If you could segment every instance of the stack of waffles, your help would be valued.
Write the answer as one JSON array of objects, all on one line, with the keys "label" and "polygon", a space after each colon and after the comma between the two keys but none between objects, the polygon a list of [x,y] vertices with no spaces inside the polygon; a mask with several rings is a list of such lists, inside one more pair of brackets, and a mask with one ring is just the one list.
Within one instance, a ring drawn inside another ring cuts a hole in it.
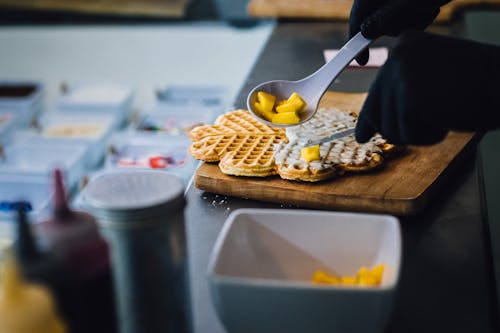
[{"label": "stack of waffles", "polygon": [[227,174],[241,176],[256,176],[263,177],[276,175],[277,171],[273,155],[273,146],[287,141],[284,130],[266,125],[258,121],[246,110],[236,110],[217,117],[214,125],[197,126],[189,132],[189,137],[193,142],[189,149],[189,153],[197,159],[209,162],[219,162],[219,167],[221,171]]},{"label": "stack of waffles", "polygon": [[214,125],[198,126],[189,132],[189,137],[193,142],[189,149],[190,154],[197,159],[209,162],[219,162],[219,167],[222,172],[230,175],[264,177],[278,174],[282,178],[292,180],[315,182],[333,178],[348,172],[359,172],[372,170],[381,166],[386,156],[397,148],[378,135],[374,136],[370,141],[364,144],[357,143],[352,135],[321,144],[320,149],[320,159],[309,162],[301,158],[301,150],[311,142],[350,127],[354,127],[357,119],[355,114],[350,114],[334,109],[319,109],[313,119],[301,125],[284,129],[266,125],[253,118],[248,111],[238,110],[227,113],[218,117]]}]

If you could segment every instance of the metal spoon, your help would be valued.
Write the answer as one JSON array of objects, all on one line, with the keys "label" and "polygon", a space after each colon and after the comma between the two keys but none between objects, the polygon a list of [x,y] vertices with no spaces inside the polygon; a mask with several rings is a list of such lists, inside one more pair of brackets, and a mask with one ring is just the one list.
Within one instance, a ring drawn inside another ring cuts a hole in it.
[{"label": "metal spoon", "polygon": [[[252,89],[247,98],[247,108],[258,120],[270,125],[280,127],[287,127],[299,125],[307,121],[313,117],[317,110],[319,102],[331,83],[356,56],[370,44],[372,40],[366,38],[359,32],[352,38],[341,48],[336,56],[315,72],[307,77],[297,81],[276,80],[262,83]],[[258,110],[254,110],[254,104],[257,100],[257,91],[262,91],[274,95],[277,100],[285,100],[295,91],[304,99],[307,104],[306,108],[300,112],[300,123],[291,125],[273,123],[262,118]]]}]

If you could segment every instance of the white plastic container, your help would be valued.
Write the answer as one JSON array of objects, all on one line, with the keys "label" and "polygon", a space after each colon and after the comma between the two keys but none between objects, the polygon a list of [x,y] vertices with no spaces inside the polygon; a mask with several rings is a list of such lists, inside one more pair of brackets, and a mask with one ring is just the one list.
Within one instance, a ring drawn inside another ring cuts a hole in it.
[{"label": "white plastic container", "polygon": [[117,136],[110,145],[111,148],[106,157],[105,166],[108,169],[114,168],[134,170],[143,169],[149,169],[173,173],[182,179],[186,186],[192,176],[197,165],[197,161],[187,153],[189,142],[185,139],[170,140],[166,139],[159,140],[158,137],[130,136]]},{"label": "white plastic container", "polygon": [[56,102],[56,108],[61,111],[66,112],[79,112],[115,114],[118,128],[125,123],[129,116],[133,97],[133,88],[131,85],[105,82],[90,83],[81,83],[73,84],[67,87],[67,91],[63,92]]},{"label": "white plastic container", "polygon": [[28,125],[41,110],[43,102],[44,87],[42,83],[31,81],[0,81],[0,109],[9,110],[15,112],[21,125]]},{"label": "white plastic container", "polygon": [[[220,319],[229,331],[245,333],[256,332],[264,333],[287,332],[291,333],[350,332],[354,333],[383,332],[391,313],[401,265],[401,239],[399,222],[395,217],[384,215],[303,210],[271,209],[241,209],[233,212],[227,219],[213,249],[208,267],[208,275],[212,299]],[[335,285],[313,284],[311,280],[316,270],[330,271],[342,276],[354,276],[361,266],[372,267],[380,264],[385,266],[380,286]]]},{"label": "white plastic container", "polygon": [[196,113],[191,110],[181,108],[172,110],[164,111],[161,107],[157,107],[152,112],[143,114],[136,128],[138,132],[146,134],[156,134],[176,136],[186,136],[189,130],[197,126],[209,124],[213,122],[215,112],[208,108],[198,109]]},{"label": "white plastic container", "polygon": [[112,114],[90,114],[83,112],[75,112],[70,113],[60,112],[52,112],[40,118],[40,131],[25,140],[29,142],[37,142],[54,143],[83,144],[88,146],[87,153],[84,158],[86,168],[93,168],[100,164],[104,156],[108,141],[112,133],[116,119],[116,115]]},{"label": "white plastic container", "polygon": [[28,217],[30,222],[35,223],[47,218],[50,214],[50,203],[52,199],[52,187],[50,181],[41,179],[23,176],[0,175],[0,243],[10,243],[13,239],[14,222],[17,214],[15,210],[6,207],[20,201],[29,203],[31,207],[28,211]]},{"label": "white plastic container", "polygon": [[174,86],[168,86],[156,92],[159,103],[165,103],[185,106],[190,104],[192,105],[214,107],[222,107],[227,104],[228,92],[224,86],[210,85],[178,85]]},{"label": "white plastic container", "polygon": [[30,177],[50,181],[50,177],[51,173],[56,167],[64,171],[65,179],[67,188],[73,190],[83,176],[85,169],[85,163],[84,159],[87,153],[88,146],[84,144],[79,144],[48,142],[15,142],[5,147],[4,152],[5,158],[0,160],[0,175],[7,176]]},{"label": "white plastic container", "polygon": [[10,139],[13,133],[13,130],[17,127],[18,123],[18,117],[15,112],[5,111],[1,111],[0,109],[0,145],[5,146]]}]

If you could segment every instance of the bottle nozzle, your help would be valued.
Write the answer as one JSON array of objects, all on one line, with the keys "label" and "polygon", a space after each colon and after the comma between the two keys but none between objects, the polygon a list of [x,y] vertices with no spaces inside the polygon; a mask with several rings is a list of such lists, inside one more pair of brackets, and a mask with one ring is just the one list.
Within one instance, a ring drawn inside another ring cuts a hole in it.
[{"label": "bottle nozzle", "polygon": [[69,217],[73,214],[68,205],[65,187],[64,184],[62,171],[59,169],[55,169],[53,173],[54,191],[54,195],[53,208],[54,216],[57,220],[70,218]]},{"label": "bottle nozzle", "polygon": [[17,239],[15,243],[15,250],[17,255],[21,261],[25,260],[29,260],[37,258],[39,254],[30,226],[25,210],[24,206],[20,206],[18,209]]}]

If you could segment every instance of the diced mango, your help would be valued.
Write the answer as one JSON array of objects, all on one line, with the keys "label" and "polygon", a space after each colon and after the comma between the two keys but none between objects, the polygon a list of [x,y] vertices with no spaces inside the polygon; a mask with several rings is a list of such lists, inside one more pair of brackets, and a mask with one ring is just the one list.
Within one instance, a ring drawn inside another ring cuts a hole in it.
[{"label": "diced mango", "polygon": [[268,111],[263,107],[261,103],[257,102],[255,102],[254,105],[255,108],[259,113],[262,117],[268,121],[272,121],[272,117],[275,113],[272,111]]},{"label": "diced mango", "polygon": [[296,100],[302,101],[305,105],[305,101],[302,98],[297,92],[293,92],[288,99],[287,102],[290,102]]},{"label": "diced mango", "polygon": [[376,282],[375,278],[371,275],[373,274],[366,274],[368,275],[363,275],[358,277],[358,284],[361,286],[374,286],[378,285]]},{"label": "diced mango", "polygon": [[275,96],[272,95],[262,91],[258,91],[260,92],[257,92],[257,99],[260,104],[261,104],[263,112],[272,112],[276,100]]},{"label": "diced mango", "polygon": [[356,276],[341,276],[339,277],[330,275],[324,272],[319,270],[315,272],[312,281],[313,283],[330,284],[340,285],[347,286],[363,286],[365,287],[380,286],[382,278],[383,273],[385,268],[384,264],[381,264],[369,269],[363,266],[357,272]]},{"label": "diced mango", "polygon": [[377,284],[381,284],[383,274],[385,266],[383,264],[379,264],[381,265],[376,266],[371,269],[371,273],[372,275],[375,279]]},{"label": "diced mango", "polygon": [[313,283],[322,284],[339,284],[341,280],[337,277],[333,275],[323,272],[325,271],[318,270],[314,273],[312,281]]},{"label": "diced mango", "polygon": [[321,159],[320,158],[320,145],[316,145],[312,146],[309,146],[301,149],[301,157],[308,162]]},{"label": "diced mango", "polygon": [[[306,102],[301,98],[299,94],[295,92],[286,100],[276,101],[276,97],[263,91],[257,91],[257,101],[253,103],[255,110],[265,119],[274,123],[291,125],[298,124],[300,121],[299,113],[305,108]],[[286,115],[276,115],[281,113],[286,113]]]},{"label": "diced mango", "polygon": [[273,123],[280,124],[291,124],[289,125],[297,124],[300,122],[300,118],[298,116],[296,112],[286,112],[284,113],[279,113],[273,114],[271,120]]},{"label": "diced mango", "polygon": [[285,101],[281,101],[276,104],[276,112],[280,113],[283,112],[300,112],[305,108],[306,104],[304,100],[297,93],[293,93],[290,97],[290,98]]},{"label": "diced mango", "polygon": [[356,277],[354,276],[342,276],[341,279],[341,283],[344,285],[356,285],[357,281]]},{"label": "diced mango", "polygon": [[293,103],[284,103],[276,107],[276,112],[280,113],[291,112],[296,112],[300,111],[297,105]]}]

